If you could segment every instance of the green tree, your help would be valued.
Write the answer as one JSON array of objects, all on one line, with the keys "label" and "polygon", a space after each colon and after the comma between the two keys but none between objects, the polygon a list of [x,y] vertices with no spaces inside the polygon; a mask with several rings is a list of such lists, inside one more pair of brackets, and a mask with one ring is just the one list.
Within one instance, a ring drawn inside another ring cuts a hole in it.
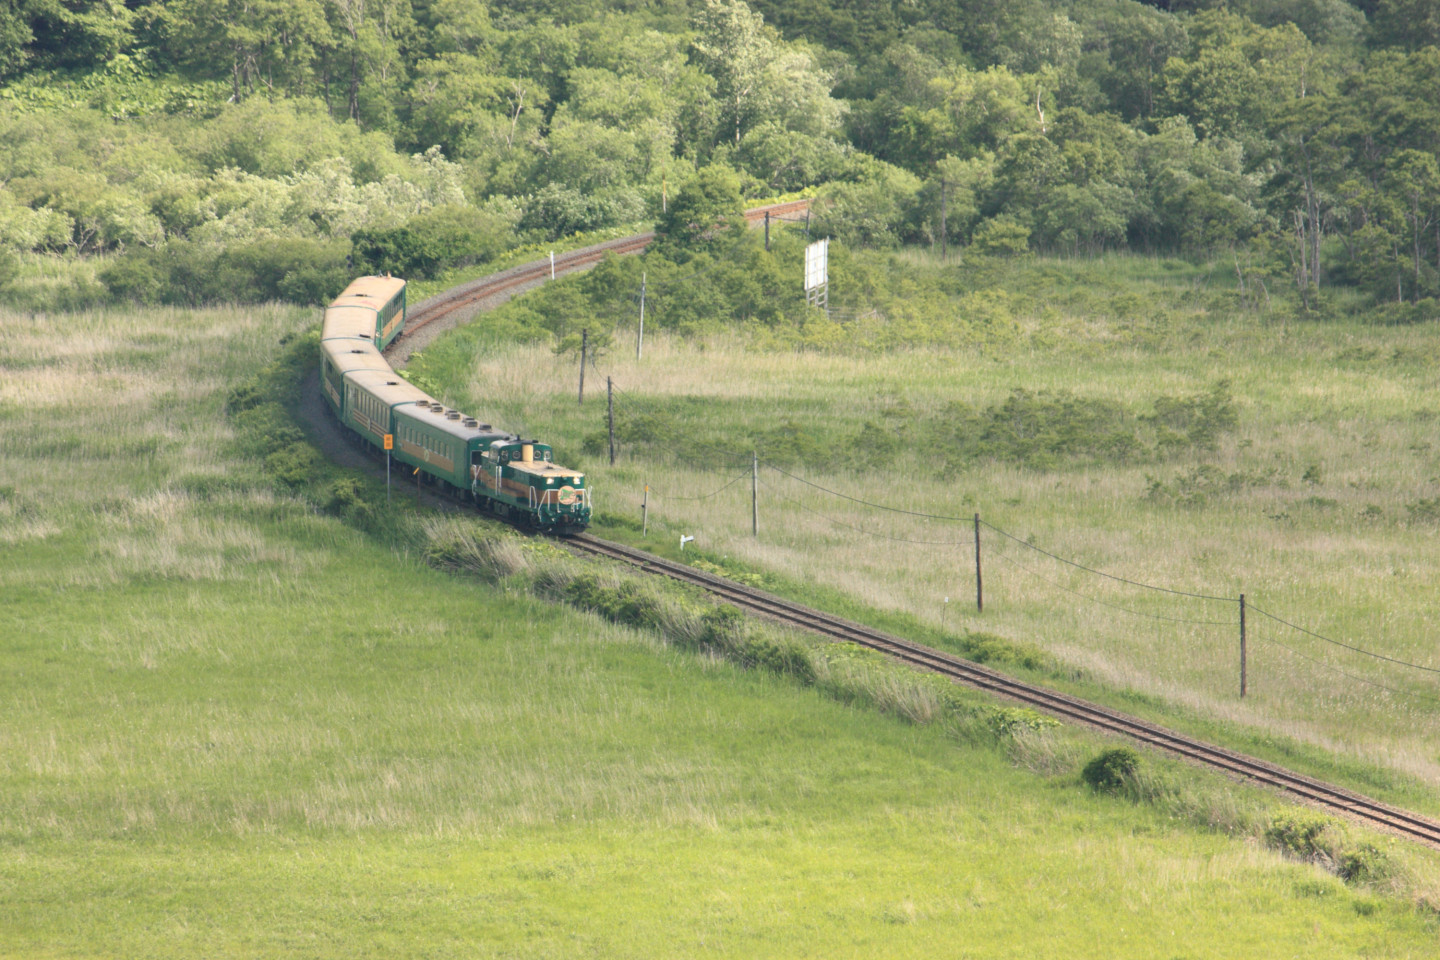
[{"label": "green tree", "polygon": [[1408,50],[1418,50],[1428,47],[1440,47],[1440,6],[1430,0],[1379,0],[1374,17],[1374,36],[1378,42]]},{"label": "green tree", "polygon": [[[1404,150],[1389,159],[1385,186],[1399,201],[1411,233],[1413,266],[1413,297],[1418,302],[1425,288],[1433,288],[1433,284],[1424,281],[1422,265],[1427,266],[1422,258],[1422,252],[1428,245],[1430,226],[1440,224],[1440,167],[1434,154],[1413,150]],[[1440,272],[1440,235],[1436,235],[1437,255],[1436,270]]]},{"label": "green tree", "polygon": [[261,89],[302,95],[315,90],[312,82],[319,53],[333,42],[323,0],[178,0],[159,9],[158,28],[170,57],[204,76],[225,77],[231,83],[232,101],[238,103]]},{"label": "green tree", "polygon": [[690,253],[704,247],[710,239],[720,233],[745,230],[744,207],[740,192],[740,181],[734,170],[724,166],[713,164],[698,171],[695,177],[681,187],[656,225],[656,232],[662,248],[671,256],[678,255],[681,260]]},{"label": "green tree", "polygon": [[737,147],[747,130],[767,120],[777,120],[788,129],[819,135],[837,129],[844,105],[830,97],[831,76],[819,68],[807,51],[785,44],[765,27],[761,15],[751,10],[744,0],[706,0],[694,19],[697,35],[692,46],[703,67],[716,79],[718,100],[723,104],[721,126]]}]

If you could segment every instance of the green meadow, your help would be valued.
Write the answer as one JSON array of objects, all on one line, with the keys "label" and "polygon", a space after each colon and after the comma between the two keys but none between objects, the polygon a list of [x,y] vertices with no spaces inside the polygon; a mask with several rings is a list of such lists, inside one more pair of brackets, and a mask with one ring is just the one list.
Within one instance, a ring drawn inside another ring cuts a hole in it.
[{"label": "green meadow", "polygon": [[[1268,755],[1438,813],[1440,664],[1434,657],[1435,534],[1440,524],[1440,452],[1435,440],[1438,348],[1432,324],[1383,325],[1352,303],[1331,304],[1331,317],[1297,317],[1284,301],[1238,296],[1229,266],[1121,256],[1090,260],[979,261],[942,270],[923,253],[872,256],[866,269],[911,295],[892,303],[889,323],[870,316],[678,336],[652,321],[637,363],[633,326],[607,334],[582,407],[576,401],[577,356],[486,334],[484,321],[426,352],[420,368],[458,404],[546,437],[592,476],[604,534],[635,539],[647,483],[651,543],[673,551],[682,532],[707,561],[760,577],[794,595],[836,598],[936,630],[980,630],[1037,645],[1054,659],[1053,680]],[[975,610],[973,514],[993,526],[982,529],[985,611]],[[616,382],[617,463],[607,463],[605,376]],[[1239,594],[1247,595],[1247,697],[1239,698]],[[751,536],[751,451],[770,465],[760,471],[759,537]],[[856,500],[959,521],[932,520],[868,506]],[[831,290],[836,301],[878,294]],[[1392,664],[1329,641],[1419,666]]]},{"label": "green meadow", "polygon": [[[0,348],[0,595],[0,957],[425,956],[1072,956],[1076,957],[1433,956],[1440,864],[1433,855],[1149,754],[1118,790],[1087,787],[1080,769],[1110,744],[844,649],[719,617],[699,597],[617,574],[465,517],[438,518],[323,464],[288,417],[316,311],[274,308],[8,315]],[[895,391],[924,414],[928,389],[977,402],[1006,394],[1025,369],[1081,392],[1076,370],[1125,401],[1122,360],[1067,364],[1059,347],[1007,358],[903,351],[871,358],[659,337],[642,367],[615,370],[632,394],[661,405],[710,397],[695,435],[719,437],[730,416],[832,398],[838,432],[856,428]],[[1065,552],[1083,545],[1082,530],[1109,530],[1085,558],[1143,563],[1148,578],[1170,578],[1189,568],[1146,547],[1202,526],[1213,545],[1242,525],[1218,507],[1183,507],[1144,497],[1127,470],[1092,465],[1048,473],[1000,463],[933,479],[904,462],[921,504],[948,478],[991,519]],[[693,517],[658,505],[652,534],[695,530],[713,561],[760,580],[784,570],[888,616],[909,604],[919,626],[940,613],[910,602],[949,581],[910,582],[885,551],[865,558],[827,527],[765,507],[761,540],[747,541],[743,497]],[[622,534],[638,477],[684,492],[728,476],[630,450],[614,472],[581,449],[600,407],[566,410],[569,369],[541,350],[495,346],[476,359],[473,401],[510,390],[506,403],[481,405],[578,451]],[[1352,493],[1327,412],[1305,436],[1277,438],[1289,421],[1258,415],[1305,366],[1278,362],[1276,378],[1229,369],[1241,424],[1218,448],[1242,466],[1266,443],[1320,465],[1338,517],[1373,499],[1385,515],[1353,526],[1420,578],[1424,551],[1394,479],[1411,466],[1374,466],[1392,487]],[[1100,685],[1105,647],[1081,647],[1085,623],[1026,604],[1000,566],[983,626],[1010,655],[1030,644]],[[1119,348],[1148,362],[1136,389],[1190,395],[1231,364],[1202,347],[1172,360],[1134,345]],[[1110,642],[1129,690],[1158,669],[1141,636]],[[1300,518],[1265,534],[1339,573]],[[888,500],[898,485],[864,471],[832,468],[812,475]],[[1397,417],[1380,450],[1403,449],[1418,402],[1398,390],[1382,399]],[[1293,720],[1255,700],[1256,723],[1324,729],[1300,704]],[[1398,576],[1386,593],[1363,577],[1356,585],[1393,604],[1420,594]],[[1364,343],[1418,344],[1421,331],[1355,331]],[[1400,716],[1355,733],[1406,745]],[[1293,570],[1276,607],[1322,588]],[[1206,717],[1223,692],[1197,685],[1190,709]],[[1322,330],[1304,349],[1328,357],[1340,335]],[[1254,576],[1285,567],[1266,547],[1263,564],[1237,570]],[[1366,396],[1338,384],[1327,411]],[[1424,365],[1405,360],[1393,375],[1424,378]],[[1329,535],[1336,557],[1353,528],[1339,525]],[[1002,484],[1017,506],[985,505]],[[1246,488],[1237,497],[1283,499],[1281,492]],[[1168,477],[1190,468],[1183,458],[1158,467]],[[1390,371],[1389,353],[1356,369]]]}]

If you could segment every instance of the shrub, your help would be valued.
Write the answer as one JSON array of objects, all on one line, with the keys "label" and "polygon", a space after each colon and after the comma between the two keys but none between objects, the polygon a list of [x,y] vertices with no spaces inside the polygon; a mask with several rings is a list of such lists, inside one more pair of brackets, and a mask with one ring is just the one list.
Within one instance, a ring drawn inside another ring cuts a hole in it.
[{"label": "shrub", "polygon": [[975,252],[991,256],[1018,256],[1028,252],[1030,233],[1030,229],[1017,221],[1007,216],[999,216],[985,221],[977,227],[972,236],[972,248]]},{"label": "shrub", "polygon": [[1334,821],[1320,814],[1306,811],[1296,811],[1275,816],[1265,831],[1265,838],[1268,843],[1281,851],[1302,859],[1330,858],[1332,846],[1326,834]]},{"label": "shrub", "polygon": [[1113,792],[1132,783],[1135,774],[1140,767],[1141,759],[1136,751],[1127,747],[1116,747],[1102,752],[1087,763],[1082,772],[1082,779],[1096,791]]},{"label": "shrub", "polygon": [[1339,876],[1348,883],[1364,883],[1383,879],[1391,873],[1391,864],[1383,851],[1370,844],[1363,844],[1346,851],[1341,855],[1336,869]]},{"label": "shrub", "polygon": [[282,483],[291,487],[299,487],[311,483],[321,474],[328,462],[311,444],[303,442],[296,442],[288,445],[269,455],[265,460],[265,470]]}]

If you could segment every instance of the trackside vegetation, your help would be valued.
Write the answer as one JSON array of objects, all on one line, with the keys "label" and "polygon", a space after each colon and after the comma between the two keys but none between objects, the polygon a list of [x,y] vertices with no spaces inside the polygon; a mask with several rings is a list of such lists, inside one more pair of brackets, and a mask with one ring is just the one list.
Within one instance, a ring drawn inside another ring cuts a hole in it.
[{"label": "trackside vegetation", "polygon": [[[1119,792],[1094,792],[1079,773],[1107,744],[858,652],[760,626],[688,592],[639,581],[479,520],[386,501],[378,482],[336,472],[294,431],[292,386],[313,361],[312,315],[269,309],[36,316],[3,344],[3,416],[15,455],[4,459],[5,587],[16,628],[4,645],[0,915],[11,954],[212,956],[256,951],[359,957],[415,948],[434,955],[592,953],[597,955],[930,952],[960,936],[982,953],[1017,941],[1078,956],[1147,956],[1181,942],[1192,956],[1240,956],[1276,942],[1323,942],[1334,955],[1413,956],[1429,949],[1435,867],[1429,855],[1328,819],[1288,847],[1282,803],[1148,755]],[[1027,654],[994,636],[975,641],[1019,661]]]}]

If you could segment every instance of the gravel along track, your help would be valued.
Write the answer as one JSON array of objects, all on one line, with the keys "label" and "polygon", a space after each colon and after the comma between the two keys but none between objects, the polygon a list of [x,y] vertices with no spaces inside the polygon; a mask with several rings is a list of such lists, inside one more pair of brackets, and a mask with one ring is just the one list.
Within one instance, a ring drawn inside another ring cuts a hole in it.
[{"label": "gravel along track", "polygon": [[694,584],[745,610],[834,639],[872,648],[913,666],[945,676],[953,681],[994,693],[1062,719],[1083,724],[1165,750],[1239,778],[1282,790],[1326,809],[1440,849],[1440,823],[1246,755],[1208,744],[1109,708],[1023,682],[945,652],[917,644],[634,549],[584,534],[565,539],[573,549],[631,564],[644,571]]}]

